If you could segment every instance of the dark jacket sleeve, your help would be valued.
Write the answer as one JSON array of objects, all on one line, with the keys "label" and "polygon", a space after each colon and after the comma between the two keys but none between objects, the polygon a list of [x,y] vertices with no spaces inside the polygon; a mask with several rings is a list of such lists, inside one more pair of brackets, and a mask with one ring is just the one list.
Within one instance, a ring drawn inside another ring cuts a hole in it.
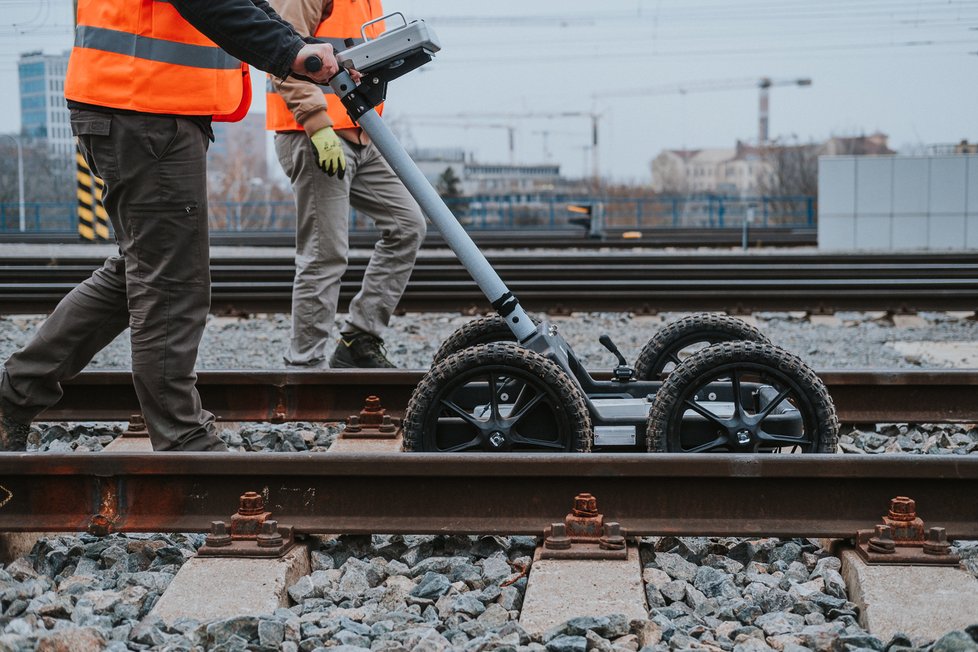
[{"label": "dark jacket sleeve", "polygon": [[281,78],[286,78],[291,71],[291,65],[305,42],[288,22],[283,20],[268,4],[266,0],[169,0],[185,20],[227,52],[242,61]]}]

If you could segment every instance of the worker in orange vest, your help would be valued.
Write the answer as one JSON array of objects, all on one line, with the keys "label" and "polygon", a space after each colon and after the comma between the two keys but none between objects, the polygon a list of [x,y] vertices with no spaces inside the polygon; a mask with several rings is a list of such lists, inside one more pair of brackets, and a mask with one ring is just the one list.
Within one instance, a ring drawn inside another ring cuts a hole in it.
[{"label": "worker in orange vest", "polygon": [[[245,61],[281,79],[300,72],[322,83],[338,71],[331,45],[307,42],[263,0],[78,0],[74,49],[70,57],[65,86],[73,132],[91,170],[106,183],[103,198],[120,250],[62,300],[28,344],[6,361],[0,383],[0,450],[24,450],[33,418],[62,397],[61,382],[78,374],[98,352],[129,326],[134,386],[154,450],[227,450],[214,431],[214,416],[202,408],[196,385],[195,363],[210,304],[210,281],[205,156],[212,133],[211,120],[242,118],[251,100]],[[305,72],[305,60],[315,54],[324,64],[316,74]]]},{"label": "worker in orange vest", "polygon": [[[329,88],[291,79],[280,82],[269,78],[265,127],[274,132],[277,156],[292,185],[297,207],[296,274],[293,290],[290,346],[284,358],[288,366],[314,368],[327,366],[326,357],[336,313],[341,279],[347,267],[350,206],[373,220],[381,232],[364,275],[362,286],[349,305],[349,314],[328,365],[332,367],[394,367],[384,352],[382,335],[405,288],[427,228],[422,211],[365,133],[349,118],[340,100]],[[361,26],[384,15],[380,0],[272,0],[274,8],[304,36],[311,35],[342,49],[347,38],[362,43]],[[368,39],[383,32],[382,21],[365,27]]]}]

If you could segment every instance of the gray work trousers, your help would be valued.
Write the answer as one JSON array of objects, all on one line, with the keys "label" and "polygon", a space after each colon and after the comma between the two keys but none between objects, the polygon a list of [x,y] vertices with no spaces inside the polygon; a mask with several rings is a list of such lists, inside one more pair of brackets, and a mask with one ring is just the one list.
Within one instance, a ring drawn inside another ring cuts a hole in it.
[{"label": "gray work trousers", "polygon": [[359,145],[341,139],[347,167],[344,179],[328,176],[320,170],[316,151],[307,134],[296,131],[275,134],[275,144],[278,158],[293,187],[297,209],[296,272],[292,300],[292,326],[289,350],[284,358],[288,365],[325,366],[326,354],[336,313],[341,281],[348,263],[350,206],[372,219],[381,231],[381,237],[375,245],[359,291],[350,303],[346,328],[353,327],[380,337],[404,291],[412,271],[418,250],[426,234],[426,223],[421,209],[373,144]]},{"label": "gray work trousers", "polygon": [[105,182],[104,205],[114,228],[121,255],[109,257],[102,267],[63,298],[29,343],[5,362],[0,394],[6,415],[26,424],[62,397],[61,382],[77,375],[104,346],[130,327],[133,382],[154,450],[205,450],[224,447],[213,431],[214,416],[201,408],[194,367],[210,304],[209,254],[206,185],[207,137],[197,125],[185,119],[144,114],[110,114],[76,109],[71,112],[71,125],[90,168]]}]

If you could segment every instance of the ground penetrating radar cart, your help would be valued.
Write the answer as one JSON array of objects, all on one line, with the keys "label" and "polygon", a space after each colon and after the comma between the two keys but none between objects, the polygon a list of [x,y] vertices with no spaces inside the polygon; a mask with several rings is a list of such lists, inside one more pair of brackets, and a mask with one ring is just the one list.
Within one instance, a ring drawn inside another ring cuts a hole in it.
[{"label": "ground penetrating radar cart", "polygon": [[[342,70],[328,82],[354,120],[364,129],[486,296],[497,314],[467,323],[444,342],[412,396],[403,423],[405,449],[429,452],[583,451],[718,452],[835,452],[839,422],[825,385],[800,358],[772,344],[763,333],[740,319],[717,314],[697,314],[675,321],[657,332],[643,348],[634,366],[629,365],[607,334],[598,339],[618,359],[608,379],[595,379],[586,369],[553,324],[531,319],[376,112],[385,97],[388,82],[429,62],[440,47],[432,30],[421,20],[408,21],[398,12],[379,19],[389,21],[387,32],[353,46],[335,54]],[[310,57],[306,68],[316,71],[322,62]],[[353,81],[349,69],[362,73],[359,85]]]}]

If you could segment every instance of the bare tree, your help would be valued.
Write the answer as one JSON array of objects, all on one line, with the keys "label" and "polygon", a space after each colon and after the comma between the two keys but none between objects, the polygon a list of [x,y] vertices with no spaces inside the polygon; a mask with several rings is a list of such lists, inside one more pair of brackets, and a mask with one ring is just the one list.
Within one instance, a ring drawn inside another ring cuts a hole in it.
[{"label": "bare tree", "polygon": [[[292,191],[267,178],[264,150],[264,142],[257,143],[229,138],[222,152],[212,152],[208,159],[208,196],[211,227],[218,229],[260,230],[282,225],[273,223],[276,213],[273,209],[272,202],[292,201]],[[255,157],[257,148],[260,158]]]},{"label": "bare tree", "polygon": [[[74,211],[72,207],[76,199],[76,187],[74,158],[51,156],[44,140],[22,140],[24,195],[28,228],[62,229],[73,224]],[[18,159],[16,144],[6,137],[0,140],[0,204],[4,204],[3,213],[4,221],[0,228],[11,228],[11,219],[19,220],[19,199]]]},{"label": "bare tree", "polygon": [[758,188],[759,194],[773,198],[767,205],[770,223],[788,222],[797,222],[798,216],[807,214],[810,199],[818,196],[818,157],[822,148],[815,143],[801,144],[787,144],[776,141],[763,149],[762,155],[767,172],[758,178]]},{"label": "bare tree", "polygon": [[[48,153],[45,141],[29,140],[22,143],[23,155],[25,200],[31,202],[63,202],[74,201],[75,195],[74,161],[63,157],[54,157]],[[2,138],[0,142],[0,202],[18,202],[18,162],[16,145],[7,138]]]},{"label": "bare tree", "polygon": [[689,190],[689,185],[685,169],[685,164],[690,156],[690,152],[682,151],[681,152],[669,153],[664,152],[655,158],[650,165],[653,181],[652,185],[655,190],[664,194],[686,194]]},{"label": "bare tree", "polygon": [[818,188],[818,164],[819,146],[813,143],[805,144],[783,144],[776,142],[766,148],[764,159],[768,166],[769,174],[758,179],[760,194],[778,196],[816,196]]}]

